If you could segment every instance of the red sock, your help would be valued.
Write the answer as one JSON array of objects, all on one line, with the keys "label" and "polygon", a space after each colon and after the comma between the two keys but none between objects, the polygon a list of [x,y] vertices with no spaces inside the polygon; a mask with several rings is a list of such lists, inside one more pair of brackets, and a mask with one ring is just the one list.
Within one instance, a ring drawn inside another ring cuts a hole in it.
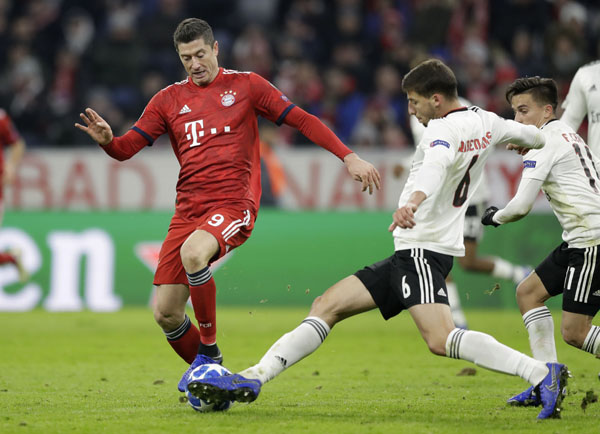
[{"label": "red sock", "polygon": [[10,263],[15,264],[16,264],[16,260],[14,256],[8,253],[0,253],[0,264]]},{"label": "red sock", "polygon": [[208,345],[212,344],[216,342],[216,286],[209,267],[208,266],[198,272],[188,275],[190,294],[195,316],[199,326],[200,339],[203,344]]},{"label": "red sock", "polygon": [[165,334],[170,345],[179,356],[189,364],[191,364],[197,356],[200,343],[200,334],[198,330],[191,322],[190,318],[186,315],[183,323],[176,329],[170,332],[166,332]]}]

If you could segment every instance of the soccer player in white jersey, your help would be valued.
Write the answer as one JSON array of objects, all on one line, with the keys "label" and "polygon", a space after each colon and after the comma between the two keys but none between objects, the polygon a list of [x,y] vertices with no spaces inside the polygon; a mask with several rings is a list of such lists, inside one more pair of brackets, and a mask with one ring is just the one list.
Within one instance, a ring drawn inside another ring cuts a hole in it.
[{"label": "soccer player in white jersey", "polygon": [[519,376],[534,386],[541,385],[543,408],[539,415],[540,419],[556,416],[559,412],[568,371],[563,364],[542,362],[503,345],[487,334],[457,328],[453,322],[446,294],[445,279],[452,266],[453,257],[464,254],[463,239],[464,218],[469,199],[480,181],[484,162],[494,145],[507,143],[536,148],[544,146],[543,134],[536,128],[505,120],[492,113],[474,107],[470,109],[461,106],[457,98],[457,83],[453,72],[439,60],[428,60],[412,69],[403,79],[403,88],[408,93],[409,111],[428,127],[414,157],[413,164],[389,229],[394,235],[395,253],[388,258],[366,267],[336,283],[314,301],[308,317],[296,328],[283,336],[270,348],[257,365],[236,374],[191,382],[188,387],[191,393],[203,400],[218,402],[225,400],[252,401],[258,396],[262,385],[318,348],[336,323],[354,315],[378,308],[385,320],[407,309],[431,351],[437,355],[466,360],[491,370]]},{"label": "soccer player in white jersey", "polygon": [[[517,288],[517,300],[529,337],[529,341],[534,358],[547,362],[557,362],[557,356],[554,338],[554,326],[550,312],[544,303],[552,296],[563,294],[561,333],[565,341],[569,344],[596,355],[600,356],[600,327],[592,325],[592,320],[600,308],[600,258],[598,254],[600,238],[600,162],[579,135],[565,122],[556,119],[557,89],[554,80],[546,78],[533,77],[518,79],[508,87],[506,95],[515,112],[515,120],[524,124],[538,126],[547,138],[545,148],[528,152],[523,156],[524,166],[521,182],[514,198],[501,211],[494,207],[488,208],[482,222],[494,226],[518,220],[525,216],[531,209],[540,189],[544,192],[563,229],[563,243],[553,250]],[[540,405],[539,395],[534,387],[508,400],[517,405]]]},{"label": "soccer player in white jersey", "polygon": [[561,119],[577,132],[583,119],[587,114],[588,126],[588,135],[587,142],[592,151],[596,156],[600,156],[600,59],[580,67],[572,80],[568,94],[561,107],[565,110]]},{"label": "soccer player in white jersey", "polygon": [[[527,276],[532,269],[527,266],[514,264],[502,258],[495,256],[482,257],[478,255],[478,245],[483,237],[483,227],[481,223],[482,216],[488,205],[489,193],[485,172],[483,172],[479,187],[474,191],[465,215],[464,234],[465,255],[457,258],[459,265],[466,271],[489,274],[493,277],[510,280],[517,284]],[[467,320],[462,308],[457,287],[450,274],[446,280],[449,303],[454,323],[461,328],[467,328]],[[419,122],[415,116],[411,114],[410,119],[411,130],[416,146],[419,143],[425,131],[425,126]],[[468,100],[458,97],[461,105],[467,107],[472,105]]]}]

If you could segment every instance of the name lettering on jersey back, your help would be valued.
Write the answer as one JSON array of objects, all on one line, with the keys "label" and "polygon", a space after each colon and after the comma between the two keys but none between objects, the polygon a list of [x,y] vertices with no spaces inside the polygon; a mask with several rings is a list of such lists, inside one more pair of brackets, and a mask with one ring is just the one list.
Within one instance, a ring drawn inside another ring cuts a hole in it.
[{"label": "name lettering on jersey back", "polygon": [[488,147],[491,141],[492,135],[489,130],[484,136],[480,138],[470,139],[465,141],[461,141],[458,152],[468,152],[478,150],[482,150]]},{"label": "name lettering on jersey back", "polygon": [[585,144],[584,140],[577,134],[575,133],[563,133],[562,136],[564,140],[570,143],[578,143]]},{"label": "name lettering on jersey back", "polygon": [[[204,129],[204,120],[196,120],[198,121],[187,122],[183,125],[185,126],[186,139],[191,140],[190,147],[200,146],[203,143],[199,140],[206,135],[214,135],[220,132],[215,128],[211,128],[206,131]],[[230,126],[224,126],[222,132],[227,133],[231,132]]]}]

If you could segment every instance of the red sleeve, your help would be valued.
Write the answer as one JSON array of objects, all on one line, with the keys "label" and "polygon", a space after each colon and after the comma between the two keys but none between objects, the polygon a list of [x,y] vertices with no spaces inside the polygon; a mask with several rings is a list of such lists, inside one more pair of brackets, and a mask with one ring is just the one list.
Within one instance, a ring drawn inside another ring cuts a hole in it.
[{"label": "red sleeve", "polygon": [[149,140],[133,128],[121,137],[114,137],[112,141],[106,145],[100,147],[110,156],[119,161],[123,161],[130,158],[142,149],[149,144]]},{"label": "red sleeve", "polygon": [[0,144],[11,145],[18,141],[20,137],[11,120],[7,113],[4,110],[0,109]]},{"label": "red sleeve", "polygon": [[260,115],[280,126],[287,114],[295,105],[291,103],[287,97],[278,89],[268,81],[259,75],[251,72],[249,76],[251,97],[255,108],[259,115]]},{"label": "red sleeve", "polygon": [[154,96],[147,105],[139,119],[132,128],[134,130],[147,139],[149,143],[147,144],[152,144],[158,137],[167,132],[167,122],[163,116],[168,97],[164,89]]},{"label": "red sleeve", "polygon": [[342,160],[349,154],[353,152],[345,145],[341,141],[332,131],[315,116],[310,114],[295,105],[283,120],[286,124],[296,128],[310,140],[320,146],[334,154]]}]

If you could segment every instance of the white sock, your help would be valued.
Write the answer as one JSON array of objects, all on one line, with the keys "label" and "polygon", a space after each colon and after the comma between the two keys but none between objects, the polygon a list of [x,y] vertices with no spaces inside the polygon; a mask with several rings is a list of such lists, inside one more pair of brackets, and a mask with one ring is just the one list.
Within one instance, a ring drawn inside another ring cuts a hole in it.
[{"label": "white sock", "polygon": [[530,348],[535,359],[554,363],[558,362],[554,336],[554,325],[550,310],[545,306],[528,310],[523,316],[523,320],[529,335]]},{"label": "white sock", "polygon": [[487,369],[521,377],[533,385],[539,384],[548,373],[548,369],[544,362],[532,358],[500,343],[490,335],[479,332],[455,328],[448,336],[446,344],[446,356],[469,361]]},{"label": "white sock", "polygon": [[455,325],[460,328],[467,328],[467,321],[461,306],[460,299],[458,292],[456,283],[452,282],[446,282],[447,294],[453,320]]},{"label": "white sock", "polygon": [[513,279],[515,265],[503,259],[498,257],[492,258],[494,263],[494,267],[492,271],[492,275],[493,277],[511,280]]},{"label": "white sock", "polygon": [[595,355],[600,355],[600,327],[596,326],[592,326],[583,344],[582,349],[583,350]]},{"label": "white sock", "polygon": [[316,350],[326,338],[330,331],[330,327],[321,318],[314,317],[307,317],[300,325],[290,332],[284,335],[267,351],[258,364],[257,364],[239,373],[247,378],[259,379],[263,384],[269,381],[289,367],[296,363]]}]

